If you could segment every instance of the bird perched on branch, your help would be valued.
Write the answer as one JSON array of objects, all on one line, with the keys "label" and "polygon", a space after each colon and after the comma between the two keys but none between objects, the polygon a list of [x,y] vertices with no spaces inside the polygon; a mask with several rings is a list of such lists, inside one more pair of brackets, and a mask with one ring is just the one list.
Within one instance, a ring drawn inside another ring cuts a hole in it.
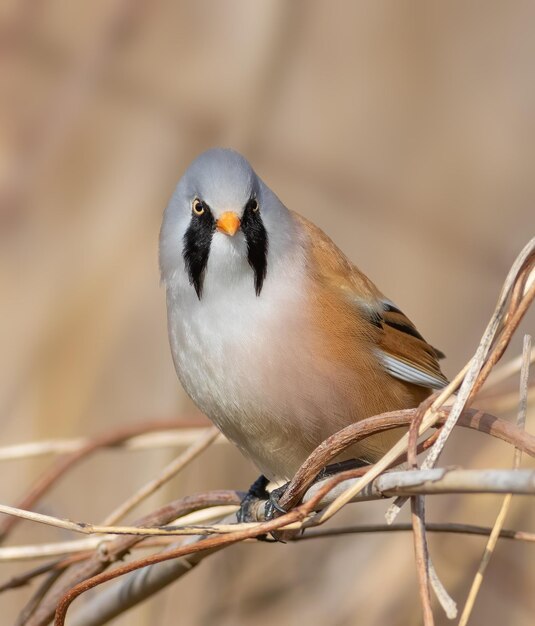
[{"label": "bird perched on branch", "polygon": [[[288,481],[315,447],[333,433],[353,422],[387,411],[413,407],[447,382],[437,362],[444,355],[427,343],[404,313],[378,290],[319,228],[285,206],[240,154],[228,149],[212,149],[200,155],[183,174],[165,211],[160,236],[160,268],[167,295],[168,330],[175,367],[180,381],[194,402],[246,456],[250,458],[268,480]],[[399,432],[391,431],[361,441],[336,460],[354,459],[375,463],[400,436]]]}]

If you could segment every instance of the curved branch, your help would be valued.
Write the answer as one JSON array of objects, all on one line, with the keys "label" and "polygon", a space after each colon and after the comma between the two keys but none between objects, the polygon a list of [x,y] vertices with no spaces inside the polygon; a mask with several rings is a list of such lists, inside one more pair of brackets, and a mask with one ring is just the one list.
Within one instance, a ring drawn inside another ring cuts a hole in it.
[{"label": "curved branch", "polygon": [[[350,486],[352,481],[359,480],[345,478],[352,472],[345,472],[335,477],[323,480],[313,485],[303,499],[304,503],[283,516],[270,521],[250,525],[245,529],[217,536],[192,538],[191,543],[129,563],[110,572],[103,573],[81,582],[70,590],[60,601],[56,615],[55,626],[63,626],[67,610],[74,599],[83,593],[101,584],[143,568],[181,557],[202,553],[206,556],[214,550],[263,534],[283,529],[289,525],[293,528],[306,527],[314,524],[314,518],[306,520],[310,512],[325,507]],[[379,476],[353,500],[361,501],[400,495],[414,495],[448,493],[499,493],[510,492],[535,495],[535,470],[460,470],[435,469],[392,472]],[[75,619],[76,626],[100,626],[117,614],[117,609],[125,610],[122,586],[104,603],[99,605],[97,610],[95,604],[91,604],[91,615]],[[137,587],[133,593],[129,593],[127,601],[130,607],[145,598],[144,589]],[[171,579],[175,580],[192,568],[184,566]]]},{"label": "curved branch", "polygon": [[[109,433],[94,438],[77,451],[60,458],[42,475],[23,498],[17,502],[16,508],[25,509],[31,509],[36,502],[68,471],[74,466],[95,452],[102,448],[121,444],[125,441],[141,434],[184,427],[191,427],[193,421],[181,421],[175,420],[162,420],[147,422],[126,427],[123,426]],[[9,517],[0,522],[0,544],[10,532],[21,519],[14,517]]]},{"label": "curved branch", "polygon": [[[359,421],[339,431],[320,444],[306,460],[294,476],[281,500],[281,507],[290,508],[297,503],[322,469],[344,450],[357,442],[378,433],[396,428],[409,426],[419,409],[415,408],[386,413]],[[461,416],[457,425],[491,435],[517,447],[531,456],[535,456],[535,437],[506,421],[476,409],[467,409]],[[443,425],[449,416],[450,407],[444,407],[439,412],[437,426]]]},{"label": "curved branch", "polygon": [[[106,542],[104,548],[94,553],[90,559],[70,569],[49,592],[40,605],[31,616],[27,617],[24,622],[26,626],[47,625],[53,617],[56,605],[60,599],[70,588],[87,579],[98,574],[115,562],[123,558],[133,546],[143,540],[143,536],[122,536],[112,541]],[[183,515],[212,506],[235,504],[239,504],[244,494],[239,492],[231,491],[215,491],[193,496],[189,496],[175,501],[136,521],[136,525],[149,527],[164,525]]]}]

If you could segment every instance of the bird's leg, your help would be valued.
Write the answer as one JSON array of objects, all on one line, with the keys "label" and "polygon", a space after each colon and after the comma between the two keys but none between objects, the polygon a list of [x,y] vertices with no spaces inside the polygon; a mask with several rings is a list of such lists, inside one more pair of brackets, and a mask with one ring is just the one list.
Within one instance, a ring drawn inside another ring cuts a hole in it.
[{"label": "bird's leg", "polygon": [[[280,487],[273,490],[270,494],[266,488],[269,480],[262,474],[251,486],[242,501],[239,509],[237,513],[237,519],[239,523],[249,522],[253,522],[257,521],[252,509],[259,501],[265,502],[265,521],[269,521],[276,516],[276,512],[284,513],[287,512],[278,505],[278,500],[282,495],[287,487],[288,483]],[[283,540],[278,538],[275,532],[271,537],[266,534],[260,535],[256,538],[261,541],[270,542],[278,542]]]},{"label": "bird's leg", "polygon": [[[271,497],[266,488],[269,481],[264,475],[260,475],[251,486],[241,502],[240,507],[236,515],[239,523],[256,522],[256,518],[251,509],[259,501],[266,502],[266,520],[272,519],[274,514],[274,509],[271,508]],[[267,534],[263,534],[256,537],[259,541],[272,542],[278,540],[274,538],[270,538]]]},{"label": "bird's leg", "polygon": [[237,519],[239,523],[243,523],[256,521],[251,511],[252,505],[259,500],[268,500],[270,496],[266,488],[269,481],[264,475],[260,475],[250,487],[247,493],[241,501],[240,508],[237,513]]}]

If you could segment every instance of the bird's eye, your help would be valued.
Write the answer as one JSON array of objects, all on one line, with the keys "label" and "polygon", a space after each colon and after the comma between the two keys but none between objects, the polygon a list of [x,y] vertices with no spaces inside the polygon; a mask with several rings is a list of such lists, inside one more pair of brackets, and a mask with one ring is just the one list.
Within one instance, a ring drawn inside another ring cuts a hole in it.
[{"label": "bird's eye", "polygon": [[192,203],[192,209],[193,213],[199,216],[203,215],[205,212],[205,206],[203,202],[199,199],[195,198]]},{"label": "bird's eye", "polygon": [[256,212],[259,210],[259,206],[257,201],[255,198],[251,198],[248,202],[246,208],[252,212]]}]

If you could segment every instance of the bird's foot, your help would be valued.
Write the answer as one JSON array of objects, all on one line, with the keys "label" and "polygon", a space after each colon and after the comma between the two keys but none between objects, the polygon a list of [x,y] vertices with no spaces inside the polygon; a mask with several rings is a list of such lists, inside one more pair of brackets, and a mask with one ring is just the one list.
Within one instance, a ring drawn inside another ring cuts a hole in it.
[{"label": "bird's foot", "polygon": [[282,507],[279,503],[287,488],[289,483],[285,483],[285,484],[272,490],[268,495],[269,496],[268,501],[265,508],[265,517],[266,521],[273,519],[279,515],[287,513],[287,510]]},{"label": "bird's foot", "polygon": [[[242,501],[239,509],[237,513],[237,519],[239,523],[257,522],[256,511],[260,502],[264,502],[264,517],[265,521],[269,521],[274,518],[279,514],[283,514],[287,512],[279,505],[279,501],[286,489],[287,484],[268,492],[266,488],[269,481],[262,474],[251,486]],[[257,537],[259,540],[268,542],[279,541],[277,538],[274,539],[265,534]]]}]

